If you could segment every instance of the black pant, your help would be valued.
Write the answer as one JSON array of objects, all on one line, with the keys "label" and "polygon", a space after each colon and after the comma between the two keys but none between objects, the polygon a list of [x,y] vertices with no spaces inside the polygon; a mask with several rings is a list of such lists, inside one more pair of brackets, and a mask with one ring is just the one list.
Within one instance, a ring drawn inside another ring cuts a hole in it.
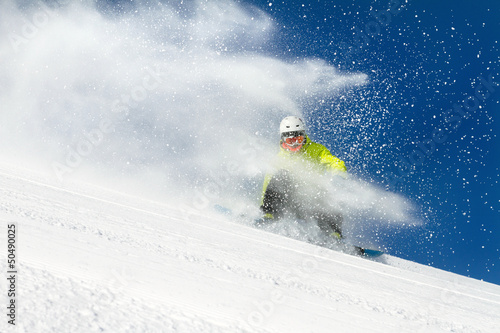
[{"label": "black pant", "polygon": [[[293,179],[289,172],[285,170],[281,170],[272,177],[265,192],[263,202],[261,209],[265,214],[271,214],[277,219],[285,217],[304,219],[312,218],[316,220],[321,230],[328,233],[336,232],[342,235],[341,227],[343,218],[341,214],[327,208],[323,201],[324,198],[308,198],[301,194],[301,187],[309,185],[303,184]],[[323,192],[318,189],[318,193]]]}]

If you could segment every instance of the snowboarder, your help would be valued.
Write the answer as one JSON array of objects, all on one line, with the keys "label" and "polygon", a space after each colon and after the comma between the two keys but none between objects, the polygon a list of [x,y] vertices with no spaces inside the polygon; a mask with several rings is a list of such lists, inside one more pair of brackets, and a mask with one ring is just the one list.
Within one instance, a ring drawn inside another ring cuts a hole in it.
[{"label": "snowboarder", "polygon": [[326,147],[313,141],[307,136],[304,122],[299,118],[292,115],[283,119],[280,124],[280,150],[274,165],[275,171],[265,175],[260,208],[265,215],[256,222],[260,225],[286,217],[301,219],[312,219],[316,220],[320,229],[328,234],[338,238],[342,238],[342,215],[329,206],[327,200],[327,192],[322,183],[325,179],[320,176],[326,173],[345,175],[346,169],[344,162],[330,153]]}]

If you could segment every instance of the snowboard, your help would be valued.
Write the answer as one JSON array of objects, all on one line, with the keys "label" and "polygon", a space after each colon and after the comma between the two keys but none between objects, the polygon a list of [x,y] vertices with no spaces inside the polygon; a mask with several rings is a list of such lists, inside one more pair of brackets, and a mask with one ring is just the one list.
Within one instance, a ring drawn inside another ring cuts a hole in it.
[{"label": "snowboard", "polygon": [[[352,244],[350,244],[347,240],[343,239],[338,239],[339,244],[347,251],[344,252],[352,253],[359,256],[369,258],[374,258],[382,256],[384,252],[379,250],[373,249],[368,248]],[[214,210],[219,213],[228,216],[234,216],[233,211],[229,208],[219,205],[214,205]],[[252,222],[255,227],[262,227],[262,221],[258,219],[253,219]],[[250,218],[248,217],[239,215],[238,218]],[[270,221],[269,224],[274,222]]]}]

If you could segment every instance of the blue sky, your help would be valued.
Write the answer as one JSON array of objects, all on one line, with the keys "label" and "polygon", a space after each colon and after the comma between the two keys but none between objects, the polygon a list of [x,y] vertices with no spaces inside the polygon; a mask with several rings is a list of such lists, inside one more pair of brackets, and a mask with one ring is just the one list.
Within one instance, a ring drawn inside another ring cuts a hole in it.
[{"label": "blue sky", "polygon": [[[370,1],[333,1],[246,1],[271,14],[281,37],[270,46],[268,52],[291,61],[305,57],[319,57],[344,72],[362,72],[369,75],[371,83],[360,92],[345,92],[345,96],[309,106],[304,112],[315,138],[329,147],[333,153],[345,160],[351,171],[388,189],[403,194],[418,204],[426,221],[422,227],[381,230],[381,238],[391,254],[478,279],[500,284],[500,200],[499,177],[500,145],[499,132],[500,68],[499,61],[500,3],[496,1]],[[348,117],[359,117],[358,127],[348,123]],[[341,116],[348,109],[348,116]]]}]

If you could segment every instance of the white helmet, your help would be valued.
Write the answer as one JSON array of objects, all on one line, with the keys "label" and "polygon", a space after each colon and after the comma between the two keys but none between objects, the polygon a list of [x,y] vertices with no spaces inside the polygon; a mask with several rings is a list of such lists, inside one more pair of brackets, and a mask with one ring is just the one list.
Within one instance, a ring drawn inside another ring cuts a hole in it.
[{"label": "white helmet", "polygon": [[283,119],[280,124],[280,133],[281,139],[280,144],[282,148],[288,151],[293,152],[297,152],[301,150],[301,149],[307,141],[307,137],[305,131],[305,127],[304,122],[299,118],[294,116],[290,116]]},{"label": "white helmet", "polygon": [[304,131],[305,133],[305,125],[301,118],[294,116],[288,116],[281,121],[280,126],[280,134],[282,134],[286,132],[299,131]]}]

